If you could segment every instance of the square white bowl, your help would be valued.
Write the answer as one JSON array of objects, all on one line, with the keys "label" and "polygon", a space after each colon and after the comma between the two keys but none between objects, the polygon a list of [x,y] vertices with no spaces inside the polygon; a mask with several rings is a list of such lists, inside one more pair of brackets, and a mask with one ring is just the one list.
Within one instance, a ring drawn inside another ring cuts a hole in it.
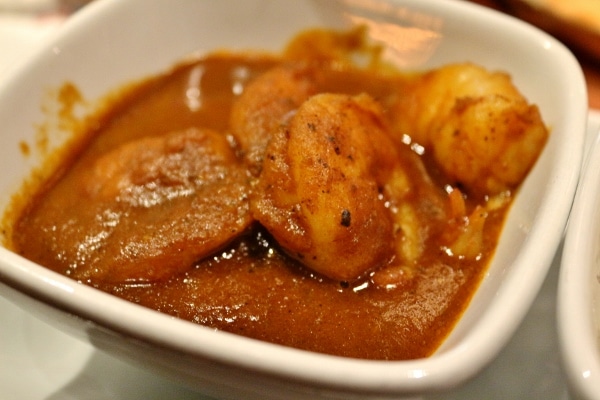
[{"label": "square white bowl", "polygon": [[[507,71],[528,99],[539,106],[552,134],[540,159],[521,188],[510,213],[495,256],[477,292],[455,329],[436,353],[429,358],[409,361],[368,361],[329,356],[279,346],[221,332],[157,313],[75,282],[0,248],[0,294],[42,319],[118,357],[148,367],[213,396],[251,399],[394,398],[444,390],[462,384],[488,364],[508,341],[529,308],[542,283],[564,231],[580,169],[586,125],[587,98],[583,76],[574,56],[556,40],[525,23],[469,3],[449,0],[375,0],[371,1],[203,0],[104,0],[94,2],[74,17],[30,59],[14,71],[0,91],[0,211],[41,159],[23,157],[18,150],[20,141],[34,142],[37,124],[46,119],[40,108],[46,90],[59,87],[66,81],[73,82],[90,102],[127,83],[162,71],[193,52],[204,52],[218,48],[279,50],[292,35],[307,27],[348,27],[355,21],[392,26],[393,36],[379,37],[391,50],[393,61],[403,68],[422,70],[452,62],[471,61],[489,68]],[[51,144],[57,147],[66,137],[58,132]]]}]

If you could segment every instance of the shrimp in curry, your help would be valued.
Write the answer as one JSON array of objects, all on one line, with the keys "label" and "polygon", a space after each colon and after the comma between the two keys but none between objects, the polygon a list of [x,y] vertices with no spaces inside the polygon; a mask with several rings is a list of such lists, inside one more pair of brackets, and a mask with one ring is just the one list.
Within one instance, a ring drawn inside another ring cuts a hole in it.
[{"label": "shrimp in curry", "polygon": [[[529,103],[505,73],[492,72],[470,63],[450,65],[429,71],[407,74],[385,64],[363,29],[343,33],[318,30],[302,33],[280,54],[218,52],[182,64],[131,89],[133,93],[106,113],[88,145],[61,167],[15,218],[11,246],[25,257],[86,284],[150,308],[217,329],[288,346],[342,356],[375,359],[412,359],[430,355],[448,334],[470,300],[492,256],[513,197],[542,150],[549,133],[536,106]],[[192,108],[182,98],[191,81],[197,81],[202,99]],[[355,65],[353,54],[371,57],[365,65]]]}]

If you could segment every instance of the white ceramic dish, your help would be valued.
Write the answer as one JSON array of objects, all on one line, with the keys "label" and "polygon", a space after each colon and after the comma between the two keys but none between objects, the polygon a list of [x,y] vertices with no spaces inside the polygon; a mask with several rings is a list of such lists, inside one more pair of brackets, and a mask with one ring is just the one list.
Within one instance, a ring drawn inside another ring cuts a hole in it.
[{"label": "white ceramic dish", "polygon": [[476,374],[495,357],[523,319],[541,285],[562,236],[578,176],[585,134],[587,101],[582,73],[572,55],[557,41],[522,22],[467,3],[448,1],[290,1],[278,0],[218,1],[103,0],[86,7],[0,87],[0,120],[4,122],[0,143],[0,207],[31,172],[32,159],[24,159],[18,151],[20,141],[33,141],[36,131],[32,125],[45,119],[39,108],[45,91],[69,80],[78,86],[86,99],[96,99],[123,83],[162,71],[187,54],[221,47],[280,49],[287,39],[302,28],[316,26],[343,27],[352,19],[373,23],[384,22],[395,25],[395,35],[387,37],[395,61],[407,68],[427,69],[452,61],[474,61],[490,68],[507,70],[528,98],[539,105],[545,119],[552,128],[552,136],[542,156],[522,188],[509,217],[497,254],[470,307],[443,346],[431,358],[406,362],[361,361],[314,354],[255,341],[176,320],[78,284],[19,257],[5,249],[0,249],[0,294],[39,317],[109,353],[167,375],[208,394],[225,398],[311,398],[395,398],[443,390],[459,385]]},{"label": "white ceramic dish", "polygon": [[566,237],[560,273],[557,307],[560,345],[566,373],[575,398],[591,400],[600,400],[600,129],[591,142],[586,167],[577,192]]}]

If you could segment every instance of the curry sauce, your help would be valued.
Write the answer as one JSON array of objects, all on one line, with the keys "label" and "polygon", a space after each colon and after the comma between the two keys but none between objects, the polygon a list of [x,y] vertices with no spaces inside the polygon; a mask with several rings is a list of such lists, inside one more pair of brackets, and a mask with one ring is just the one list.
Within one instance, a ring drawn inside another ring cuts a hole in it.
[{"label": "curry sauce", "polygon": [[[428,74],[407,75],[382,65],[364,67],[311,55],[304,45],[301,55],[292,51],[283,55],[216,53],[184,63],[133,88],[104,115],[85,146],[34,197],[14,223],[12,243],[18,253],[57,272],[127,300],[196,323],[248,337],[302,349],[348,357],[389,360],[415,359],[432,354],[452,329],[474,293],[493,254],[506,215],[518,184],[476,186],[447,170],[425,140],[411,138],[408,105],[418,102],[418,81]],[[376,248],[366,266],[360,264],[348,274],[344,266]],[[235,116],[253,129],[244,137],[236,128]],[[240,111],[242,99],[254,90],[261,95],[243,100],[252,105]],[[536,107],[526,108],[532,126],[541,122],[535,118]],[[261,128],[268,136],[244,142]],[[469,115],[469,102],[463,98],[461,114]],[[323,229],[335,239],[318,242]],[[323,134],[312,142],[304,142],[310,134]],[[357,192],[347,195],[338,189],[346,186]],[[308,183],[298,181],[307,174],[313,174]],[[271,94],[284,93],[278,100],[269,100]],[[339,268],[325,257],[341,260]],[[537,155],[521,169],[527,172]],[[306,197],[314,191],[321,202]],[[262,81],[269,86],[256,89]]]}]

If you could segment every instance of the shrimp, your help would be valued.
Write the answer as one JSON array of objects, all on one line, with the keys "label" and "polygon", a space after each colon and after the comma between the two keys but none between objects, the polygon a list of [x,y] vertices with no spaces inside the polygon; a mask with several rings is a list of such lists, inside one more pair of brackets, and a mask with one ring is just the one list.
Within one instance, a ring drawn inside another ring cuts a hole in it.
[{"label": "shrimp", "polygon": [[445,66],[419,76],[409,83],[393,107],[391,116],[396,134],[409,136],[432,153],[434,158],[448,178],[472,194],[495,194],[516,187],[525,177],[535,162],[549,135],[537,107],[529,104],[512,83],[508,74],[497,72],[490,72],[476,65],[465,63]]},{"label": "shrimp", "polygon": [[260,174],[266,146],[273,134],[299,106],[303,102],[316,92],[314,81],[313,70],[296,67],[279,66],[269,70],[250,83],[238,99],[233,103],[230,119],[230,127],[231,133],[238,143],[249,170],[254,175]]},{"label": "shrimp", "polygon": [[[394,219],[385,201],[384,191],[401,193],[403,184],[391,185],[390,189],[382,189],[393,176],[402,175],[402,171],[396,171],[397,157],[395,146],[385,129],[378,104],[369,96],[364,94],[353,97],[339,94],[320,94],[312,97],[301,105],[288,124],[277,131],[268,145],[262,171],[251,197],[251,213],[269,231],[288,254],[309,268],[327,277],[342,281],[352,281],[374,268],[386,264],[395,253]],[[405,178],[395,182],[406,182]]]},{"label": "shrimp", "polygon": [[[189,129],[155,137],[147,137],[125,143],[101,156],[90,166],[78,169],[66,179],[74,182],[79,192],[75,197],[59,193],[73,186],[59,184],[49,195],[57,197],[43,203],[36,215],[58,215],[54,219],[41,217],[41,242],[53,249],[48,251],[58,255],[58,261],[65,260],[65,273],[73,278],[91,283],[136,283],[157,281],[192,268],[194,262],[207,256],[221,248],[243,232],[253,222],[249,213],[247,176],[225,136],[210,130]],[[37,223],[35,217],[29,223]]]}]

